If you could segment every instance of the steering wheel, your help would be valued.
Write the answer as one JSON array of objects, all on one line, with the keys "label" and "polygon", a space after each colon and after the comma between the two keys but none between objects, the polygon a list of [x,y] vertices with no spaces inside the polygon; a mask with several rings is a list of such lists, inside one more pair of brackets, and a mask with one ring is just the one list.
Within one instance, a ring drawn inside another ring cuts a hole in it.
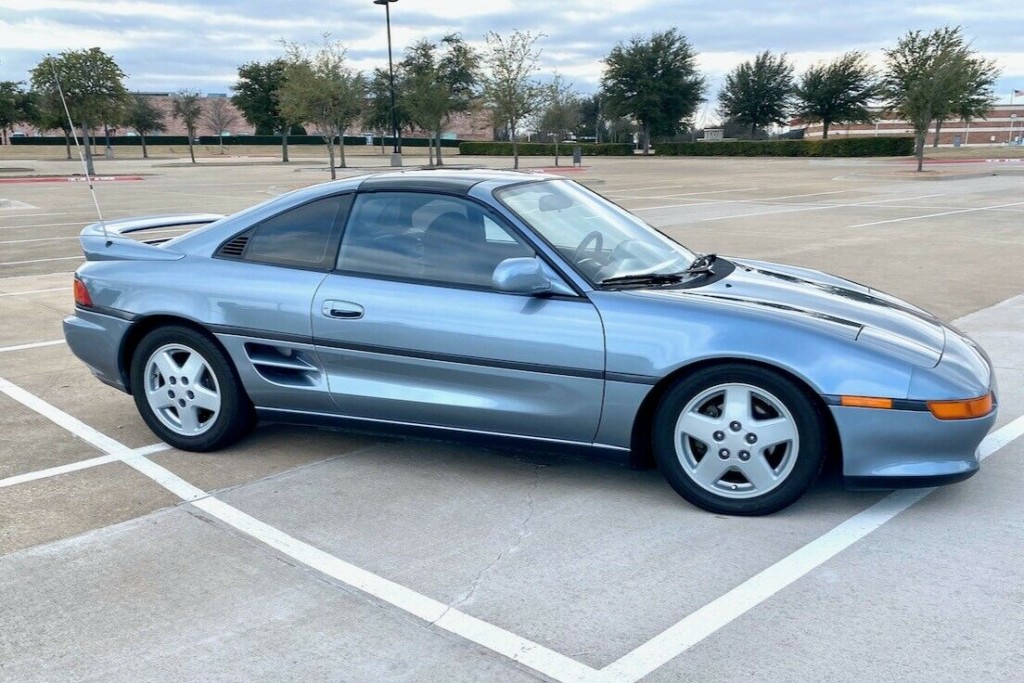
[{"label": "steering wheel", "polygon": [[[601,254],[603,247],[603,234],[595,230],[586,235],[575,249],[572,259],[577,264],[581,262],[584,258],[595,259]],[[587,248],[593,241],[593,245],[590,249],[590,255],[587,257]]]}]

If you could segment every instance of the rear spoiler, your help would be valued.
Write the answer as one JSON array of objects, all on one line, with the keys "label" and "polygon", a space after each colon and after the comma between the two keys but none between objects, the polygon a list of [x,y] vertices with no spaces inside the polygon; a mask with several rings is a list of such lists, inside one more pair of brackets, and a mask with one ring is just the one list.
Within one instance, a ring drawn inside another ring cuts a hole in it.
[{"label": "rear spoiler", "polygon": [[80,241],[87,261],[124,260],[178,260],[184,255],[123,236],[128,234],[142,231],[183,226],[196,226],[209,224],[221,219],[223,215],[206,213],[202,214],[187,214],[158,215],[119,219],[91,224],[85,227],[80,235]]}]

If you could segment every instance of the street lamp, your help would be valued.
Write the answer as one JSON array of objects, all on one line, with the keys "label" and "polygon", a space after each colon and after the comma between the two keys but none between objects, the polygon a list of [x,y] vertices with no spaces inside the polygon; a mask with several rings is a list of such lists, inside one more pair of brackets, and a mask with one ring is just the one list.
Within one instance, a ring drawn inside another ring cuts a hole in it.
[{"label": "street lamp", "polygon": [[390,22],[390,4],[399,0],[373,0],[373,4],[385,6],[386,15],[390,86],[391,108],[391,118],[393,138],[393,152],[391,156],[391,166],[396,167],[402,166],[402,158],[399,145],[395,89]]}]

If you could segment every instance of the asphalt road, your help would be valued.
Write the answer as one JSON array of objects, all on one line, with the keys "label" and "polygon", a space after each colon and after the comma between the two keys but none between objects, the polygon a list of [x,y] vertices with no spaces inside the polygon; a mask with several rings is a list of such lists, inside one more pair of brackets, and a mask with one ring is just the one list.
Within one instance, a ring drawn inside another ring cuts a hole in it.
[{"label": "asphalt road", "polygon": [[[640,472],[575,454],[487,447],[269,424],[232,449],[211,455],[168,450],[146,429],[129,398],[96,382],[61,342],[60,319],[71,310],[70,273],[82,260],[75,235],[94,215],[82,183],[0,183],[0,511],[0,681],[324,680],[343,681],[736,681],[1016,681],[1024,647],[1024,473],[1024,300],[1024,175],[1015,172],[917,183],[892,162],[827,160],[597,159],[573,175],[697,250],[774,260],[827,270],[909,299],[955,323],[990,351],[1001,390],[1000,421],[983,446],[983,471],[964,483],[931,491],[851,493],[827,476],[798,504],[772,517],[751,519],[711,515],[686,505],[653,470]],[[108,217],[179,211],[230,212],[326,177],[317,164],[184,166],[121,160],[101,163],[100,173],[142,179],[100,182],[97,193]],[[29,167],[37,175],[64,175],[76,169],[65,162],[3,161],[0,167]]]}]

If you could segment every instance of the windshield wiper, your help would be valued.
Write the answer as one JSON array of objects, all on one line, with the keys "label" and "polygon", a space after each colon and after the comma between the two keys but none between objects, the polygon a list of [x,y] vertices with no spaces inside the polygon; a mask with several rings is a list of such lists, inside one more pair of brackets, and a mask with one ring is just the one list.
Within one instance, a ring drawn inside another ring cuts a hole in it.
[{"label": "windshield wiper", "polygon": [[601,286],[612,285],[648,285],[671,284],[679,282],[690,275],[707,274],[713,274],[712,266],[717,259],[717,254],[712,253],[700,255],[693,261],[689,267],[681,271],[668,273],[638,273],[606,278],[597,283]]},{"label": "windshield wiper", "polygon": [[681,272],[683,274],[699,274],[704,273],[709,274],[713,274],[712,266],[717,259],[717,255],[714,253],[700,255],[694,260],[690,266]]},{"label": "windshield wiper", "polygon": [[631,285],[635,284],[642,285],[650,284],[651,285],[676,283],[684,279],[686,271],[677,273],[650,273],[630,274],[606,278],[597,283],[601,286],[610,285]]}]

